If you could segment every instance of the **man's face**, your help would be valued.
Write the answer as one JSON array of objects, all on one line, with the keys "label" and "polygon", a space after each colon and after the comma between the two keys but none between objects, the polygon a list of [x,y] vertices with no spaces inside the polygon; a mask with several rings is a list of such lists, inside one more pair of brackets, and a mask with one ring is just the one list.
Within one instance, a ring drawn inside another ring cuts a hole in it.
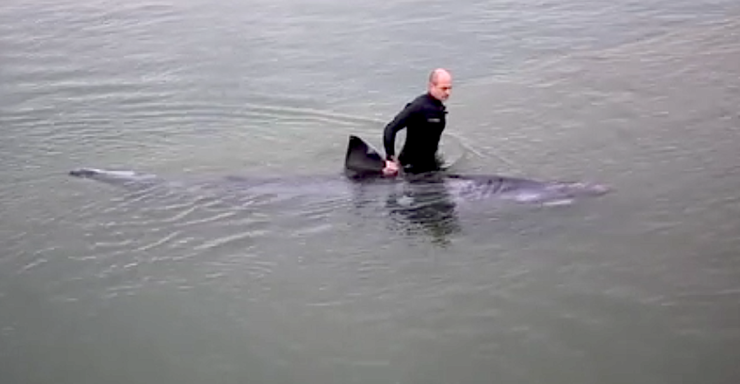
[{"label": "man's face", "polygon": [[446,101],[449,97],[451,93],[452,85],[452,80],[450,75],[444,74],[440,74],[434,82],[430,83],[429,87],[430,89],[429,91],[432,96],[441,101]]}]

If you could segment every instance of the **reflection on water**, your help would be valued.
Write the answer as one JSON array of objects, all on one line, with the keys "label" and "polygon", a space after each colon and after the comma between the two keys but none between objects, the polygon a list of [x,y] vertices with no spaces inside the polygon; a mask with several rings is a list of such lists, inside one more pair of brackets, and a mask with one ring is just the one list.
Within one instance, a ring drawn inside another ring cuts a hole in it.
[{"label": "reflection on water", "polygon": [[[450,236],[456,234],[461,230],[459,219],[457,215],[455,202],[443,180],[444,175],[426,175],[424,179],[411,180],[402,184],[402,188],[388,195],[385,208],[389,210],[390,216],[407,236],[424,235],[429,236],[436,245],[448,245]],[[439,180],[429,180],[430,176]]]}]

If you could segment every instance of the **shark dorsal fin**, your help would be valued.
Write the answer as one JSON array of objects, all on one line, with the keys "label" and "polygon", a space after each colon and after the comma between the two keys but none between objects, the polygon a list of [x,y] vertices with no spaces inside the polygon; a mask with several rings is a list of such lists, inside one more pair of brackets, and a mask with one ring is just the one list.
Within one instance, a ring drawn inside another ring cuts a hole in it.
[{"label": "shark dorsal fin", "polygon": [[377,151],[359,137],[350,134],[345,160],[345,172],[348,176],[353,177],[372,175],[377,175],[381,174],[386,162]]}]

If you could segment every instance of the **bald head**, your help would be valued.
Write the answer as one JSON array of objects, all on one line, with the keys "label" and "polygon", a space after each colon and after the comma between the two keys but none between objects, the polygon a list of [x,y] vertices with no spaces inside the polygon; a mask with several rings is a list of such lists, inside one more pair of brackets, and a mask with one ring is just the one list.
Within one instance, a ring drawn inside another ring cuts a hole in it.
[{"label": "bald head", "polygon": [[428,90],[430,95],[441,101],[446,101],[450,95],[452,87],[452,77],[449,71],[441,68],[437,68],[430,72],[429,79]]},{"label": "bald head", "polygon": [[451,74],[446,70],[442,68],[438,68],[433,70],[432,70],[429,75],[429,82],[432,83],[436,83],[440,78],[441,77],[446,77],[451,79]]}]

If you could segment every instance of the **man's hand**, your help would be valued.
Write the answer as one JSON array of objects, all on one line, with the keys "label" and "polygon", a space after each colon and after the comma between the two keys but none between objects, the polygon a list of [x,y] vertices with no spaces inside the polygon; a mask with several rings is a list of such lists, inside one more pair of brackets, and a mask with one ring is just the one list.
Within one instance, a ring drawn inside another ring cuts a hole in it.
[{"label": "man's hand", "polygon": [[396,176],[399,172],[400,166],[398,162],[394,160],[386,160],[385,165],[383,169],[383,175],[386,176]]}]

